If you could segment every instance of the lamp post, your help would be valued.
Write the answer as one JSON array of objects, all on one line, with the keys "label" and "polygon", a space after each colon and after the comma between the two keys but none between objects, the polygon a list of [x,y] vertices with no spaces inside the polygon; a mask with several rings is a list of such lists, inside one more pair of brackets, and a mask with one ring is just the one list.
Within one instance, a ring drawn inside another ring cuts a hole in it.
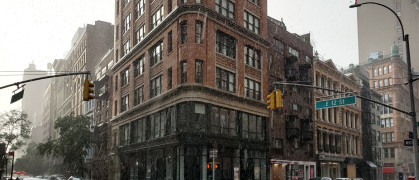
[{"label": "lamp post", "polygon": [[381,6],[389,10],[397,17],[398,21],[399,22],[402,29],[403,41],[405,41],[406,45],[407,64],[408,66],[408,81],[410,94],[411,112],[408,114],[412,117],[411,122],[412,120],[413,134],[413,144],[414,160],[415,172],[415,176],[419,175],[418,157],[417,138],[418,138],[417,133],[417,127],[416,114],[414,101],[413,80],[414,82],[411,67],[410,51],[409,40],[409,36],[408,34],[404,34],[404,28],[401,20],[398,16],[395,11],[394,11],[390,8],[382,4],[374,2],[366,2],[357,4],[355,4],[348,6],[351,8],[356,8],[366,4],[371,4]]}]

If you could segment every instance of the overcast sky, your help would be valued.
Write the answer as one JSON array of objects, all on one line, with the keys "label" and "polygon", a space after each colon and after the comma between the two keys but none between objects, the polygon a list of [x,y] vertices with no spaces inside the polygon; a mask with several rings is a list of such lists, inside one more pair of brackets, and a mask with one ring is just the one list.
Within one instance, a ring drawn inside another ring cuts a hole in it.
[{"label": "overcast sky", "polygon": [[[78,27],[82,27],[86,24],[93,24],[95,20],[100,20],[114,23],[114,0],[14,0],[12,1],[2,1],[0,8],[0,86],[16,82],[22,80],[22,76],[13,76],[22,72],[7,73],[3,71],[23,71],[32,61],[36,64],[38,69],[46,70],[48,62],[65,57],[66,52],[70,49],[71,40]],[[340,67],[346,67],[351,63],[358,64],[356,10],[348,7],[354,0],[268,0],[268,15],[279,20],[282,18],[286,25],[288,31],[299,34],[304,34],[310,32],[314,48],[326,59],[331,59]],[[10,108],[20,108],[20,101],[10,106],[10,98],[15,87],[0,89],[0,112],[4,112]]]}]

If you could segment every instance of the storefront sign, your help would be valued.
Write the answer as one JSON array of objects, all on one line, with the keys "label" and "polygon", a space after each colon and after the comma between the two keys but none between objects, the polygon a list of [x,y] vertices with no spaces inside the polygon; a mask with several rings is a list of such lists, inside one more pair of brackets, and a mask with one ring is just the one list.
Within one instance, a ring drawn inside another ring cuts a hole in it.
[{"label": "storefront sign", "polygon": [[239,175],[240,169],[238,167],[234,167],[234,180],[239,180],[240,178],[240,173]]}]

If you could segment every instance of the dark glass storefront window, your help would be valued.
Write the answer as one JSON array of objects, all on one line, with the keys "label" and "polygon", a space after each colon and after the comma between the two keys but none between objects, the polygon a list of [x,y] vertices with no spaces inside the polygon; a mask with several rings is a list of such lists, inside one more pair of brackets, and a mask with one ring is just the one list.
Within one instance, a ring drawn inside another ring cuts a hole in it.
[{"label": "dark glass storefront window", "polygon": [[185,156],[184,165],[184,174],[185,180],[191,179],[200,179],[201,173],[201,148],[197,146],[188,146],[190,147],[185,147],[184,152]]}]

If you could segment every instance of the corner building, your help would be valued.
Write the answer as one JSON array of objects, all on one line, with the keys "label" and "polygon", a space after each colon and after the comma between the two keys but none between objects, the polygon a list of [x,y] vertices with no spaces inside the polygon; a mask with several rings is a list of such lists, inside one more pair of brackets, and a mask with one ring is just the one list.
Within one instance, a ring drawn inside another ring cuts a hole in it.
[{"label": "corner building", "polygon": [[[362,161],[362,117],[361,102],[357,98],[356,104],[324,109],[317,109],[315,115],[315,149],[317,164],[318,175],[322,177],[329,177],[333,179],[341,177],[353,178],[360,177],[357,173],[357,169]],[[361,86],[352,75],[347,76],[339,71],[331,60],[323,61],[317,59],[314,61],[315,81],[315,86],[336,90],[343,92],[350,92],[359,93],[361,90]],[[332,91],[317,89],[314,93],[314,97],[317,101],[352,96],[340,93],[336,93]]]},{"label": "corner building", "polygon": [[[213,176],[217,179],[268,179],[268,173],[268,112],[262,97],[266,97],[268,88],[267,39],[267,0],[246,0],[242,1],[222,0],[153,0],[126,1],[116,0],[115,57],[116,63],[112,69],[113,86],[112,142],[111,152],[113,159],[114,172],[109,179],[212,179]],[[213,161],[212,154],[216,156],[214,160],[218,166],[214,175],[211,169],[207,167]]]}]

